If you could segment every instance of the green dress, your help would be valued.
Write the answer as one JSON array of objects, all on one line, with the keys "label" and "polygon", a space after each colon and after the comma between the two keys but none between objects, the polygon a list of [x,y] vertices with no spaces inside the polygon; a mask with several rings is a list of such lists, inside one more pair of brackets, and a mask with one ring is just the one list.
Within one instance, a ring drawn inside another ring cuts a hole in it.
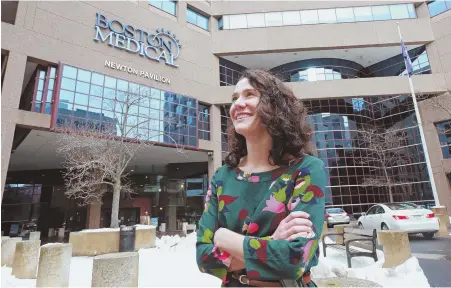
[{"label": "green dress", "polygon": [[[299,279],[305,271],[318,264],[319,252],[318,245],[323,228],[325,204],[324,195],[326,176],[323,162],[315,157],[307,155],[302,158],[291,162],[289,166],[283,166],[271,171],[259,173],[246,174],[240,169],[223,166],[216,171],[212,178],[210,187],[207,193],[204,212],[199,223],[196,246],[197,262],[200,270],[222,279],[224,286],[238,286],[228,269],[232,257],[226,252],[215,248],[213,242],[214,233],[220,226],[246,236],[243,245],[246,270],[247,275],[251,280],[274,281],[285,279]],[[308,213],[313,224],[313,232],[290,242],[283,240],[271,240],[271,236],[281,222],[291,211],[304,211]]]}]

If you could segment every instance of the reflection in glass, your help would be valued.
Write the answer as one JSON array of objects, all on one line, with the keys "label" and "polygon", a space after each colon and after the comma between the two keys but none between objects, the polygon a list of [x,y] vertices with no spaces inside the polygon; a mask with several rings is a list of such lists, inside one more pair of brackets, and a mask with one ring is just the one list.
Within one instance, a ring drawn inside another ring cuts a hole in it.
[{"label": "reflection in glass", "polygon": [[373,19],[372,14],[371,7],[358,7],[354,8],[354,13],[356,21],[372,21]]},{"label": "reflection in glass", "polygon": [[66,102],[70,102],[70,103],[74,102],[74,94],[76,93],[62,89],[61,88],[59,98],[60,96],[60,102],[62,101]]},{"label": "reflection in glass", "polygon": [[340,22],[353,22],[355,21],[353,9],[351,8],[338,8],[336,9],[337,21]]},{"label": "reflection in glass", "polygon": [[[394,5],[372,6],[368,6],[349,8],[338,8],[311,10],[278,12],[264,13],[241,14],[231,15],[225,15],[219,19],[218,26],[220,30],[227,29],[241,29],[248,28],[263,27],[263,22],[265,27],[289,25],[328,23],[366,21],[375,21],[395,19],[399,19],[416,18],[415,8],[414,4],[396,4]],[[447,5],[451,4],[444,4],[446,5],[438,9],[430,8],[437,12],[443,8],[450,9]],[[282,22],[280,19],[280,13],[282,13]],[[451,3],[450,1],[441,3]]]},{"label": "reflection in glass", "polygon": [[91,72],[84,70],[79,69],[78,72],[77,76],[77,80],[83,81],[86,82],[90,82],[91,80]]},{"label": "reflection in glass", "polygon": [[282,13],[280,12],[273,12],[271,13],[265,13],[265,20],[266,26],[282,26],[283,24],[282,17]]},{"label": "reflection in glass", "polygon": [[62,80],[61,84],[61,88],[67,90],[75,91],[75,80],[70,79],[66,78],[63,77]]},{"label": "reflection in glass", "polygon": [[231,15],[229,16],[230,22],[230,29],[236,29],[247,28],[247,23],[246,16],[245,14],[243,15]]},{"label": "reflection in glass", "polygon": [[317,24],[318,22],[318,15],[317,10],[309,10],[305,11],[302,11],[300,12],[301,16],[301,23],[304,24]]},{"label": "reflection in glass", "polygon": [[400,4],[396,5],[390,5],[390,12],[393,20],[394,19],[402,19],[409,18],[409,13],[406,5],[404,4]]},{"label": "reflection in glass", "polygon": [[[265,18],[264,13],[257,13],[253,14],[243,15],[247,17],[247,29],[248,28],[260,27],[264,27],[265,25]],[[246,22],[241,19],[238,20],[241,21],[245,23]],[[246,28],[246,27],[240,27],[242,28]]]},{"label": "reflection in glass", "polygon": [[285,11],[287,12],[282,12],[283,21],[283,25],[299,25],[301,24],[301,20],[300,13],[299,11]]},{"label": "reflection in glass", "polygon": [[100,74],[96,73],[92,73],[92,78],[91,83],[93,84],[100,85],[100,86],[104,85],[104,76]]},{"label": "reflection in glass", "polygon": [[[168,92],[106,76],[96,73],[92,73],[91,80],[96,83],[76,81],[62,76],[58,113],[56,121],[57,126],[72,127],[72,129],[79,129],[96,123],[95,127],[99,127],[99,132],[104,131],[120,136],[123,132],[128,137],[148,140],[150,136],[153,141],[163,142],[168,144],[191,145],[197,145],[197,100],[183,95]],[[87,80],[88,70],[78,74],[83,80]],[[121,124],[125,120],[126,130],[121,132]],[[76,68],[72,68],[71,72],[77,76]],[[129,100],[135,103],[130,105]],[[71,90],[63,89],[64,87]]]},{"label": "reflection in glass", "polygon": [[430,14],[431,17],[435,16],[449,9],[451,9],[451,6],[449,1],[448,4],[449,6],[447,8],[447,1],[431,1],[428,5],[429,10]]},{"label": "reflection in glass", "polygon": [[318,11],[319,19],[319,23],[336,23],[337,21],[336,15],[335,13],[335,9],[321,9],[319,10]]},{"label": "reflection in glass", "polygon": [[76,79],[77,69],[74,68],[69,66],[64,66],[63,73],[63,77],[65,77],[69,78]]},{"label": "reflection in glass", "polygon": [[390,14],[390,10],[388,6],[373,6],[372,9],[373,19],[376,20],[388,20],[392,19]]},{"label": "reflection in glass", "polygon": [[89,83],[81,82],[77,81],[76,86],[76,92],[85,93],[85,94],[89,94],[90,88],[90,87]]}]

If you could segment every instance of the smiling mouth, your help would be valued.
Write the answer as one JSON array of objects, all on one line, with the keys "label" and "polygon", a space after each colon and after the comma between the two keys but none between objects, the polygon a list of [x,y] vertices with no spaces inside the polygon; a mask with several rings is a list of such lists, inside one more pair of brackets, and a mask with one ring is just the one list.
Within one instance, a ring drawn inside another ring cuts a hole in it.
[{"label": "smiling mouth", "polygon": [[241,120],[251,117],[250,115],[240,115],[236,117],[236,120]]}]

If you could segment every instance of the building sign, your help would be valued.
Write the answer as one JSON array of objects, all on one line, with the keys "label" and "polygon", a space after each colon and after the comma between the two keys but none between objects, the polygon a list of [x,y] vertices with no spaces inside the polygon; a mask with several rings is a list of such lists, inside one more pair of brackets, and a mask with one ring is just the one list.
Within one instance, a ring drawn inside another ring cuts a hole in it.
[{"label": "building sign", "polygon": [[154,32],[147,31],[130,25],[121,23],[119,20],[109,20],[106,16],[99,12],[98,11],[96,20],[94,41],[106,43],[110,46],[133,53],[157,62],[164,61],[166,65],[174,67],[179,67],[175,64],[175,60],[179,57],[181,45],[175,34],[173,34],[168,30],[162,29],[158,29]]},{"label": "building sign", "polygon": [[150,79],[159,82],[167,84],[170,84],[170,79],[165,77],[142,70],[138,70],[129,66],[124,65],[113,61],[105,60],[104,66],[113,69],[122,71],[127,72],[130,74],[134,74],[144,78]]}]

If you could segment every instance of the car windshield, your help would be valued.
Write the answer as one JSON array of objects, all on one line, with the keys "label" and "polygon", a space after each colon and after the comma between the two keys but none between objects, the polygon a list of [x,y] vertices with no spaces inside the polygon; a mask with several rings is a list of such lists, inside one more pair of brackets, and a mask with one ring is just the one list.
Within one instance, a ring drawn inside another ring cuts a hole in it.
[{"label": "car windshield", "polygon": [[341,208],[330,208],[326,209],[327,213],[344,213],[344,210]]},{"label": "car windshield", "polygon": [[387,206],[392,210],[407,210],[416,209],[420,209],[422,208],[412,203],[398,203],[396,204],[389,204],[385,205]]}]

